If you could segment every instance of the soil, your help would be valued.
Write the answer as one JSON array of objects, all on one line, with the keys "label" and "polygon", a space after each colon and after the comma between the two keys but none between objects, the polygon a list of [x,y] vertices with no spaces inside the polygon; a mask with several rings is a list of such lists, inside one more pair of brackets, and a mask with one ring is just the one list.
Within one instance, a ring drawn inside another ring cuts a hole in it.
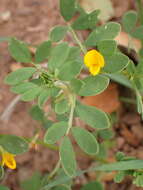
[{"label": "soil", "polygon": [[[0,37],[14,36],[22,40],[32,44],[37,44],[45,40],[47,40],[49,31],[52,26],[64,23],[63,18],[59,15],[58,0],[49,0],[45,1],[35,0],[0,0]],[[116,100],[115,104],[120,106],[117,111],[118,115],[118,121],[113,128],[115,135],[114,139],[116,143],[109,152],[110,161],[114,161],[114,156],[117,151],[123,151],[125,154],[138,157],[138,158],[143,159],[143,125],[140,117],[136,112],[134,108],[130,109],[118,100]],[[20,156],[17,156],[17,169],[13,171],[6,169],[6,174],[2,184],[7,186],[12,190],[21,190],[20,186],[20,182],[32,175],[34,171],[39,171],[44,174],[51,171],[58,159],[58,152],[39,146],[36,150],[32,150]],[[31,138],[35,133],[35,129],[41,127],[40,124],[33,120],[28,113],[28,111],[33,103],[18,102],[15,107],[11,115],[6,114],[6,117],[1,118],[0,130],[0,134],[13,134]],[[16,96],[10,92],[9,86],[5,85],[3,81],[5,76],[11,71],[23,66],[21,63],[16,63],[10,56],[7,50],[7,43],[0,43],[0,63],[1,67],[0,74],[0,113],[2,114],[10,104],[14,100]],[[126,179],[122,184],[115,184],[113,181],[113,174],[108,174],[104,176],[103,180],[106,190],[141,190],[132,184],[130,179]],[[125,12],[130,9],[135,9],[135,5],[133,0],[127,0],[122,3],[117,0],[113,0],[113,4],[115,9],[115,14],[113,19],[119,21],[121,16]],[[80,177],[75,180],[76,186],[72,189],[79,190],[81,185],[90,180],[95,180],[96,177],[94,173],[90,173],[85,176]],[[92,165],[93,161],[89,158],[81,154],[77,157],[81,168],[85,169]]]}]

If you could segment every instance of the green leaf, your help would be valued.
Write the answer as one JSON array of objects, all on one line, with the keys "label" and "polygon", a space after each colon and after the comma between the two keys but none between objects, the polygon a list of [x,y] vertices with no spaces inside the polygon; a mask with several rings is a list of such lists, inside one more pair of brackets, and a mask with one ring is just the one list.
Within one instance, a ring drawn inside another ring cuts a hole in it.
[{"label": "green leaf", "polygon": [[129,79],[123,74],[119,73],[115,73],[111,74],[107,74],[105,75],[114,81],[120,84],[132,89],[133,88],[131,83]]},{"label": "green leaf", "polygon": [[114,180],[115,183],[119,183],[123,181],[124,177],[126,176],[126,172],[124,171],[120,171],[115,175]]},{"label": "green leaf", "polygon": [[114,73],[122,71],[128,64],[129,62],[129,58],[125,55],[121,53],[117,53],[112,56],[107,58],[106,57],[105,65],[103,69],[105,72]]},{"label": "green leaf", "polygon": [[106,77],[99,75],[95,76],[89,76],[85,78],[82,80],[84,84],[78,93],[81,96],[91,96],[99,94],[105,90],[108,86],[109,82],[109,79]]},{"label": "green leaf", "polygon": [[60,69],[59,76],[58,74],[59,79],[64,80],[71,80],[77,76],[80,72],[82,68],[82,62],[74,60],[72,61],[70,61],[66,62],[63,66],[62,65]]},{"label": "green leaf", "polygon": [[123,28],[125,31],[125,32],[130,33],[134,28],[136,24],[137,20],[137,13],[136,12],[131,10],[131,11],[126,12],[123,16],[122,20]]},{"label": "green leaf", "polygon": [[65,0],[60,0],[60,10],[61,14],[65,20],[66,21],[72,20],[71,19],[74,15],[76,11],[75,5],[76,1],[74,0],[67,0],[69,1]]},{"label": "green leaf", "polygon": [[24,190],[39,190],[41,186],[42,183],[41,174],[37,172],[35,172],[29,179],[25,180],[21,183],[21,188]]},{"label": "green leaf", "polygon": [[6,83],[10,85],[15,85],[25,80],[30,78],[36,71],[37,70],[33,67],[24,67],[26,68],[22,68],[8,74],[6,78],[5,79],[5,83]]},{"label": "green leaf", "polygon": [[39,97],[38,98],[38,104],[40,107],[44,106],[44,105],[49,98],[51,94],[51,93],[50,89],[43,89],[40,93]]},{"label": "green leaf", "polygon": [[49,60],[48,65],[51,70],[59,69],[65,61],[68,56],[69,52],[69,48],[68,44],[64,42],[65,43],[61,43],[56,46],[52,49],[51,55]]},{"label": "green leaf", "polygon": [[143,187],[143,174],[142,173],[138,173],[140,174],[136,174],[138,175],[134,177],[136,178],[133,180],[133,184],[134,184],[138,187]]},{"label": "green leaf", "polygon": [[118,171],[133,170],[142,169],[143,167],[143,160],[128,160],[130,161],[125,161],[117,162],[109,164],[104,164],[100,166],[98,166],[92,169],[95,171]]},{"label": "green leaf", "polygon": [[70,46],[72,47],[69,47],[69,55],[68,53],[67,61],[75,60],[76,59],[80,57],[80,51],[81,51],[79,47],[74,46]]},{"label": "green leaf", "polygon": [[113,39],[119,34],[120,30],[120,25],[118,23],[112,22],[110,22],[104,25],[99,27],[92,32],[90,34],[86,40],[85,42],[86,46],[93,46],[97,45],[97,42],[105,40],[111,40]]},{"label": "green leaf", "polygon": [[98,16],[100,11],[98,10],[96,10],[91,13],[87,14],[83,14],[78,17],[72,25],[73,29],[78,30],[92,29],[95,28],[96,24],[98,21]]},{"label": "green leaf", "polygon": [[97,181],[93,181],[89,183],[84,185],[80,190],[104,190],[103,185],[99,182]]},{"label": "green leaf", "polygon": [[0,180],[2,180],[4,176],[4,170],[3,166],[0,166]]},{"label": "green leaf", "polygon": [[115,40],[102,40],[104,41],[100,41],[97,45],[98,48],[100,52],[103,56],[112,56],[115,52],[117,49],[117,44]]},{"label": "green leaf", "polygon": [[44,42],[38,46],[38,47],[35,54],[35,62],[38,63],[42,62],[46,59],[47,59],[50,54],[51,46],[51,41],[46,41]]},{"label": "green leaf", "polygon": [[58,42],[62,40],[65,36],[68,30],[67,26],[55,26],[50,33],[50,37],[51,41],[56,42]]},{"label": "green leaf", "polygon": [[108,129],[103,129],[105,130],[100,130],[99,129],[98,134],[102,139],[107,140],[111,140],[109,139],[113,138],[114,134],[112,130]]},{"label": "green leaf", "polygon": [[14,38],[11,38],[9,42],[9,49],[10,53],[15,60],[19,62],[28,63],[30,63],[32,60],[32,58],[29,50],[27,44],[25,44],[25,43]]},{"label": "green leaf", "polygon": [[131,36],[138,39],[143,40],[143,25],[138,27],[131,33]]},{"label": "green leaf", "polygon": [[76,112],[77,114],[80,118],[82,120],[89,125],[94,128],[98,129],[102,129],[109,128],[110,124],[109,119],[106,114],[102,111],[92,106],[89,106],[81,104],[78,103],[76,106]]},{"label": "green leaf", "polygon": [[26,92],[32,88],[36,87],[38,85],[33,84],[35,83],[29,82],[26,82],[22,83],[12,87],[11,90],[13,92],[18,94],[22,94]]},{"label": "green leaf", "polygon": [[65,136],[67,137],[64,137],[61,145],[60,146],[60,157],[63,169],[64,169],[65,173],[69,176],[74,176],[76,172],[76,165],[75,154],[70,140],[69,137]]},{"label": "green leaf", "polygon": [[94,155],[98,153],[99,149],[99,146],[97,141],[94,135],[86,130],[78,127],[74,127],[72,130],[72,133],[77,143],[84,152],[90,155]]},{"label": "green leaf", "polygon": [[70,82],[71,90],[72,88],[73,92],[78,93],[84,84],[85,83],[81,80],[77,79],[72,79]]},{"label": "green leaf", "polygon": [[1,136],[0,137],[0,145],[8,152],[12,154],[21,154],[27,151],[28,151],[28,144],[23,138],[13,135],[3,135]]},{"label": "green leaf", "polygon": [[68,127],[68,123],[66,122],[62,122],[64,121],[60,122],[59,122],[52,125],[47,131],[44,138],[44,141],[49,144],[53,144],[60,140],[62,136],[64,136],[66,132]]},{"label": "green leaf", "polygon": [[0,186],[0,190],[10,190],[8,187],[1,185]]},{"label": "green leaf", "polygon": [[38,105],[34,105],[34,107],[33,105],[29,112],[31,116],[34,120],[41,121],[45,120],[44,119],[44,112]]},{"label": "green leaf", "polygon": [[62,100],[59,102],[55,104],[55,112],[58,114],[63,114],[69,110],[69,106],[67,100],[63,99],[65,100]]},{"label": "green leaf", "polygon": [[38,98],[36,97],[40,94],[41,90],[41,87],[37,87],[39,86],[35,87],[31,89],[26,92],[21,96],[21,100],[26,101],[30,101],[36,99],[34,98]]}]

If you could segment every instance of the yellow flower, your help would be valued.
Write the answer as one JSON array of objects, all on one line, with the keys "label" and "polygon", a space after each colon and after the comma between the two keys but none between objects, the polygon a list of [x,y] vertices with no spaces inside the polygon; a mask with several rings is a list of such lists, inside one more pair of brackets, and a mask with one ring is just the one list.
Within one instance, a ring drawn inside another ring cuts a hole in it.
[{"label": "yellow flower", "polygon": [[9,153],[4,150],[2,150],[1,155],[1,164],[0,165],[3,166],[5,165],[6,166],[11,169],[16,169],[16,162],[13,154]]},{"label": "yellow flower", "polygon": [[104,67],[105,63],[104,58],[98,51],[94,50],[91,50],[87,52],[84,57],[84,64],[88,67],[91,74],[95,76],[96,75],[100,72],[101,68]]}]

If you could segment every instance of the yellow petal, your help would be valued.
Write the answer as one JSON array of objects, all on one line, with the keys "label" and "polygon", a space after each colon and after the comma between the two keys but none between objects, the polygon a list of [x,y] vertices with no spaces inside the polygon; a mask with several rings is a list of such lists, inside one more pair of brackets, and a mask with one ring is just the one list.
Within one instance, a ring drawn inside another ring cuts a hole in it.
[{"label": "yellow petal", "polygon": [[105,64],[104,57],[96,50],[91,50],[87,52],[84,57],[84,64],[88,67],[92,66],[93,65],[100,65],[100,67],[103,67]]},{"label": "yellow petal", "polygon": [[5,166],[6,165],[8,168],[12,169],[16,169],[16,162],[14,157],[15,156],[7,152],[5,152],[2,154],[2,158]]},{"label": "yellow petal", "polygon": [[90,67],[89,70],[91,74],[95,76],[95,75],[99,74],[100,70],[101,67],[98,65],[94,65]]}]

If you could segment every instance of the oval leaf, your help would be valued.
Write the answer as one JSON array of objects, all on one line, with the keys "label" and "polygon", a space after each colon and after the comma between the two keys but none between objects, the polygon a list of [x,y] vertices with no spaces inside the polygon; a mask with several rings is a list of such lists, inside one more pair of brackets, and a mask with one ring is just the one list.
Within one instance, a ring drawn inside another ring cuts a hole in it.
[{"label": "oval leaf", "polygon": [[43,89],[40,93],[39,97],[38,98],[38,103],[39,107],[41,107],[45,104],[49,97],[50,97],[51,93],[50,89]]},{"label": "oval leaf", "polygon": [[76,165],[75,154],[70,140],[67,136],[65,137],[64,138],[61,145],[60,146],[60,157],[63,169],[64,169],[65,173],[69,176],[74,176],[76,173]]},{"label": "oval leaf", "polygon": [[59,76],[58,74],[59,79],[64,80],[71,80],[77,76],[80,72],[82,68],[82,62],[75,60],[71,61],[67,61],[60,69]]},{"label": "oval leaf", "polygon": [[108,78],[103,76],[98,75],[96,76],[89,76],[85,78],[82,80],[84,84],[83,86],[78,93],[79,95],[84,96],[91,96],[99,94],[105,90],[108,86],[109,82],[109,79]]},{"label": "oval leaf", "polygon": [[131,36],[138,39],[143,40],[143,25],[141,26],[140,26],[134,30],[131,34]]},{"label": "oval leaf", "polygon": [[104,41],[100,41],[97,45],[97,46],[99,50],[103,56],[112,56],[115,52],[117,49],[117,44],[115,40],[102,40]]},{"label": "oval leaf", "polygon": [[94,135],[91,134],[91,133],[84,129],[78,127],[74,127],[72,130],[72,133],[77,143],[84,152],[90,155],[94,155],[98,153],[99,149],[99,146],[97,141]]},{"label": "oval leaf", "polygon": [[28,48],[27,44],[24,43],[24,42],[14,39],[16,38],[11,38],[9,42],[9,50],[12,56],[16,61],[26,63],[30,63],[32,59],[30,52]]},{"label": "oval leaf", "polygon": [[36,87],[38,85],[33,84],[35,83],[29,82],[26,82],[22,83],[12,87],[11,90],[13,92],[18,94],[22,94],[31,89],[32,88]]},{"label": "oval leaf", "polygon": [[130,33],[134,28],[136,24],[137,20],[137,13],[134,11],[130,11],[126,12],[123,16],[122,21],[123,27],[125,31],[125,32]]},{"label": "oval leaf", "polygon": [[11,135],[3,135],[5,136],[0,136],[0,145],[8,152],[12,154],[20,154],[25,152],[28,151],[28,143],[22,138],[17,136]]},{"label": "oval leaf", "polygon": [[39,46],[36,51],[35,55],[35,59],[36,63],[42,62],[43,61],[49,56],[51,48],[51,42],[49,41],[45,41],[47,42],[44,42],[40,45]]},{"label": "oval leaf", "polygon": [[129,58],[123,54],[119,53],[114,54],[113,56],[106,58],[106,63],[104,68],[102,69],[106,72],[113,73],[121,71],[127,66],[129,62]]},{"label": "oval leaf", "polygon": [[69,48],[68,44],[64,42],[65,43],[61,43],[56,46],[52,49],[51,55],[48,63],[49,68],[52,70],[60,68],[68,56],[70,48]]},{"label": "oval leaf", "polygon": [[53,28],[50,34],[50,37],[51,41],[56,42],[58,42],[63,39],[67,32],[68,28],[65,26],[57,26]]},{"label": "oval leaf", "polygon": [[49,144],[53,144],[57,142],[57,141],[61,139],[61,137],[65,135],[66,132],[68,127],[68,123],[66,122],[60,122],[53,124],[47,131],[44,138],[44,141]]},{"label": "oval leaf", "polygon": [[35,87],[26,92],[21,96],[21,100],[25,101],[29,101],[33,100],[40,94],[41,88],[37,86],[38,87]]},{"label": "oval leaf", "polygon": [[97,45],[97,42],[104,40],[111,40],[115,38],[118,34],[120,31],[120,25],[118,23],[112,22],[110,22],[104,25],[99,27],[92,32],[90,34],[87,39],[85,43],[88,46],[93,46]]},{"label": "oval leaf", "polygon": [[74,0],[60,0],[60,10],[61,14],[66,21],[69,21],[74,15],[76,11],[75,6],[76,1]]},{"label": "oval leaf", "polygon": [[25,80],[30,78],[36,71],[36,69],[32,67],[25,67],[27,68],[22,68],[10,73],[10,75],[9,73],[5,79],[5,83],[9,84],[10,85],[15,85]]},{"label": "oval leaf", "polygon": [[94,128],[98,129],[102,129],[109,128],[110,124],[109,119],[106,114],[102,111],[92,106],[89,106],[78,103],[76,107],[76,112],[77,114],[80,118],[82,120],[89,125]]}]

